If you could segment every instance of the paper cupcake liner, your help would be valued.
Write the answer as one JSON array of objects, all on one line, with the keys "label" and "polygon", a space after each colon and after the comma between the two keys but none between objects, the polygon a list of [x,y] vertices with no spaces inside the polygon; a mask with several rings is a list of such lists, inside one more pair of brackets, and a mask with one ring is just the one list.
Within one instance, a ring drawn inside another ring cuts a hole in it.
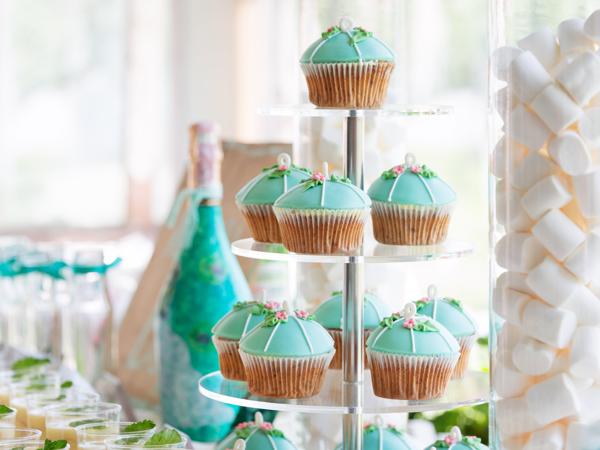
[{"label": "paper cupcake liner", "polygon": [[273,243],[281,243],[281,237],[278,223],[273,211],[272,205],[243,205],[238,203],[238,206],[250,230],[252,236],[255,241]]},{"label": "paper cupcake liner", "polygon": [[468,368],[470,352],[476,340],[476,335],[461,337],[457,337],[460,347],[460,356],[454,371],[453,378],[458,379],[463,378]]},{"label": "paper cupcake liner", "polygon": [[246,381],[246,376],[245,371],[239,352],[239,341],[221,338],[214,335],[212,339],[218,353],[220,370],[223,377],[227,379],[234,380]]},{"label": "paper cupcake liner", "polygon": [[373,201],[371,213],[372,217],[374,236],[377,241],[384,244],[399,245],[430,245],[442,242],[446,239],[448,229],[453,208],[453,204],[436,206],[400,205],[392,203]]},{"label": "paper cupcake liner", "polygon": [[[329,367],[331,369],[342,369],[343,351],[343,335],[341,329],[326,329],[334,340],[334,344],[336,351],[332,360]],[[364,340],[365,344],[364,351],[364,367],[368,369],[368,359],[366,353],[366,342],[370,334],[370,330],[364,330]]]},{"label": "paper cupcake liner", "polygon": [[371,372],[372,383],[375,395],[384,398],[410,400],[424,400],[437,398],[443,396],[447,385],[451,378],[460,354],[445,356],[430,356],[398,355],[368,350]]},{"label": "paper cupcake liner", "polygon": [[316,64],[308,63],[300,64],[307,81],[310,102],[320,107],[351,108],[377,108],[381,106],[385,98],[390,77],[395,63],[382,61],[371,61],[373,62]]},{"label": "paper cupcake liner", "polygon": [[273,357],[253,355],[240,351],[241,358],[244,364],[249,390],[254,395],[282,398],[301,398],[310,397],[318,394],[322,387],[327,368],[333,356],[334,352],[328,354],[294,358],[288,357]]},{"label": "paper cupcake liner", "polygon": [[368,209],[346,210],[331,210],[327,209],[307,210],[280,208],[273,208],[279,224],[283,244],[290,251],[299,253],[318,254],[329,254],[341,251],[346,252],[354,250],[362,245],[365,222],[368,216]]}]

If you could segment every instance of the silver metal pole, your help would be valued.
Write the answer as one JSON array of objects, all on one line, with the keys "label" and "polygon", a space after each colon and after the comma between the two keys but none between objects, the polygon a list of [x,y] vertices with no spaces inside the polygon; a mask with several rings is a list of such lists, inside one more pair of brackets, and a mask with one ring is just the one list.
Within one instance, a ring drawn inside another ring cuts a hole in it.
[{"label": "silver metal pole", "polygon": [[[352,413],[344,415],[343,424],[343,450],[363,450],[362,442],[363,422],[362,418],[363,396],[364,350],[363,308],[364,290],[364,268],[362,258],[356,257],[345,263],[342,318],[343,340],[343,360],[342,364],[344,404],[351,407]],[[345,119],[344,130],[344,145],[345,151],[344,160],[345,174],[358,188],[364,189],[363,158],[363,148],[364,118],[359,116],[358,111],[352,111],[350,116]]]}]

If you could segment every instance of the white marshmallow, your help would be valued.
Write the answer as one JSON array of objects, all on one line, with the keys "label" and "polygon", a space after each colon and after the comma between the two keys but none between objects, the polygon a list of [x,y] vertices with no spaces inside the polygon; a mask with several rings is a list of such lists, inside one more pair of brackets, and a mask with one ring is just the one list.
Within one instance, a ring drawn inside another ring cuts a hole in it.
[{"label": "white marshmallow", "polygon": [[564,308],[574,313],[577,317],[578,324],[583,325],[600,325],[600,299],[588,288],[584,285],[580,284],[566,302],[561,306]]},{"label": "white marshmallow", "polygon": [[512,289],[530,295],[534,295],[534,293],[529,287],[526,282],[527,275],[522,273],[516,272],[506,271],[499,275],[496,285],[499,288],[503,288]]},{"label": "white marshmallow", "polygon": [[600,446],[600,422],[591,423],[575,422],[570,422],[567,426],[567,441],[565,450],[597,450]]},{"label": "white marshmallow", "polygon": [[550,141],[548,151],[551,157],[561,168],[564,172],[570,175],[578,175],[586,173],[591,169],[593,160],[592,154],[583,141],[579,134],[572,131],[565,131]]},{"label": "white marshmallow", "polygon": [[491,56],[491,61],[490,63],[492,72],[497,79],[503,81],[507,81],[510,73],[510,66],[515,57],[523,52],[518,47],[504,46],[505,47],[500,47],[494,50]]},{"label": "white marshmallow", "polygon": [[518,104],[512,111],[509,116],[509,120],[507,130],[510,137],[531,150],[537,150],[543,147],[550,136],[551,132],[541,119],[527,109],[522,104]]},{"label": "white marshmallow", "polygon": [[569,376],[564,374],[560,374],[536,384],[529,388],[525,395],[528,408],[535,420],[543,426],[564,418],[572,416],[578,413],[580,409],[577,392]]},{"label": "white marshmallow", "polygon": [[584,33],[584,20],[579,18],[574,18],[563,21],[559,24],[557,33],[561,55],[565,55],[572,52],[578,52],[593,49],[593,41]]},{"label": "white marshmallow", "polygon": [[496,92],[493,97],[493,100],[496,112],[497,112],[506,124],[508,114],[518,105],[518,99],[513,93],[509,86],[505,86],[497,91]]},{"label": "white marshmallow", "polygon": [[494,368],[492,372],[492,385],[498,396],[505,398],[509,398],[522,395],[528,387],[530,387],[533,382],[533,377],[523,374],[516,369],[513,364],[506,364],[501,361],[494,361]]},{"label": "white marshmallow", "polygon": [[530,271],[527,277],[527,284],[541,299],[554,306],[560,306],[566,302],[575,292],[579,285],[576,278],[553,260],[550,258],[545,258],[542,262]]},{"label": "white marshmallow", "polygon": [[512,232],[503,236],[498,242],[495,250],[497,263],[502,267],[508,270],[519,272],[526,272],[540,263],[544,258],[545,252],[543,247],[531,233],[522,233]]},{"label": "white marshmallow", "polygon": [[580,245],[585,241],[586,235],[568,216],[558,209],[552,209],[544,215],[532,229],[532,233],[545,248],[556,258],[561,261],[567,258]]},{"label": "white marshmallow", "polygon": [[551,176],[542,179],[530,188],[522,198],[522,206],[531,218],[535,220],[539,218],[548,211],[555,208],[561,208],[570,202],[572,197],[568,190],[563,184],[557,176]]},{"label": "white marshmallow", "polygon": [[534,152],[530,152],[524,159],[513,171],[510,177],[510,181],[513,186],[520,190],[526,190],[542,179],[553,174],[558,173],[559,169],[550,159],[536,151]]},{"label": "white marshmallow", "polygon": [[515,367],[523,373],[527,375],[542,375],[548,372],[551,368],[554,362],[556,355],[555,349],[544,343],[529,337],[527,337],[518,342],[513,351],[512,359]]},{"label": "white marshmallow", "polygon": [[592,147],[596,147],[600,146],[600,107],[591,107],[593,108],[586,109],[580,119],[578,124],[578,128],[582,138]]},{"label": "white marshmallow", "polygon": [[524,307],[531,298],[530,296],[511,289],[494,288],[492,306],[495,313],[507,321],[515,325],[520,325]]},{"label": "white marshmallow", "polygon": [[569,364],[569,359],[567,351],[559,351],[556,356],[552,366],[550,370],[540,379],[536,379],[538,382],[543,380],[548,379],[556,375],[563,373],[568,372]]},{"label": "white marshmallow", "polygon": [[579,105],[586,105],[594,96],[600,92],[600,59],[593,52],[585,52],[574,59],[571,64],[565,65],[557,75],[556,79]]},{"label": "white marshmallow", "polygon": [[[593,378],[579,378],[571,375],[571,379],[575,387],[578,392],[584,391],[588,389],[594,385],[595,381]],[[580,412],[579,416],[581,417],[582,413]]]},{"label": "white marshmallow", "polygon": [[565,427],[560,424],[553,424],[539,430],[534,431],[525,445],[523,450],[563,450],[565,443]]},{"label": "white marshmallow", "polygon": [[593,277],[600,277],[600,229],[590,231],[583,245],[581,246],[565,260],[565,267],[578,277],[585,284],[589,283]]},{"label": "white marshmallow", "polygon": [[510,80],[510,85],[516,96],[524,103],[528,103],[546,87],[552,83],[552,78],[544,67],[532,53],[528,51],[524,51],[515,57],[511,63]]},{"label": "white marshmallow", "polygon": [[551,307],[539,301],[533,300],[528,303],[523,310],[522,323],[523,332],[549,345],[559,348],[564,348],[568,345],[577,325],[577,319],[573,312]]},{"label": "white marshmallow", "polygon": [[600,328],[593,326],[583,326],[578,328],[573,335],[570,354],[570,363],[569,372],[574,376],[581,378],[600,378],[600,344]]},{"label": "white marshmallow", "polygon": [[554,84],[549,84],[532,100],[531,107],[553,133],[558,133],[572,124],[583,114],[583,111],[561,88]]},{"label": "white marshmallow", "polygon": [[600,41],[600,10],[596,10],[585,20],[583,29],[586,35],[591,39],[595,41]]},{"label": "white marshmallow", "polygon": [[521,396],[516,398],[507,398],[499,400],[495,403],[496,422],[501,435],[506,438],[516,436],[533,431],[542,427],[537,421],[535,416],[529,411],[527,401]]},{"label": "white marshmallow", "polygon": [[517,43],[518,47],[523,50],[531,52],[546,69],[549,70],[557,63],[559,55],[559,47],[554,32],[548,27],[544,27],[539,30],[530,34],[524,38],[520,39]]},{"label": "white marshmallow", "polygon": [[503,136],[498,142],[493,150],[491,171],[497,178],[505,178],[515,166],[523,160],[527,154],[527,149],[520,144],[512,140],[506,136]]},{"label": "white marshmallow", "polygon": [[580,176],[573,177],[573,183],[575,190],[576,199],[582,214],[587,219],[600,219],[600,168],[596,168],[594,171]]},{"label": "white marshmallow", "polygon": [[577,417],[577,421],[588,423],[600,420],[600,408],[598,407],[600,400],[600,386],[595,385],[586,389],[579,391],[578,399],[581,406],[580,411]]},{"label": "white marshmallow", "polygon": [[533,221],[522,207],[521,198],[521,193],[502,180],[497,183],[496,189],[497,191],[496,200],[496,214],[498,223],[504,226],[507,232],[514,231],[529,231],[533,225]]}]

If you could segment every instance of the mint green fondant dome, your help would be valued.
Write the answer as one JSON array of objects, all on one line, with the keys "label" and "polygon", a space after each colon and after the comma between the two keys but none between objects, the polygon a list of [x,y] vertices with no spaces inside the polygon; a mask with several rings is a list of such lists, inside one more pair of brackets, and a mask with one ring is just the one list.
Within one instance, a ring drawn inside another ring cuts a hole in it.
[{"label": "mint green fondant dome", "polygon": [[249,302],[239,302],[234,305],[232,310],[220,319],[211,331],[215,336],[226,339],[238,340],[247,334],[264,320],[266,313],[270,311],[269,305],[273,305],[277,306],[277,304],[269,303],[264,304],[260,302],[253,301]]},{"label": "mint green fondant dome", "polygon": [[261,356],[303,357],[326,354],[334,351],[333,340],[325,328],[311,318],[306,320],[296,317],[295,313],[290,313],[286,321],[270,322],[269,317],[240,341],[240,350],[249,354]]},{"label": "mint green fondant dome", "polygon": [[[486,445],[482,444],[480,439],[474,436],[461,436],[458,441],[451,443],[447,442],[445,439],[441,439],[423,449],[424,450],[429,450],[433,449],[438,450],[488,450],[488,447]],[[450,439],[451,435],[448,436]]]},{"label": "mint green fondant dome", "polygon": [[[384,319],[379,327],[372,333],[367,341],[367,349],[384,353],[407,355],[439,356],[459,353],[460,348],[456,339],[443,325],[428,317],[417,314],[414,319],[417,325],[412,331],[404,326],[404,318],[394,315]],[[419,325],[422,325],[429,330],[423,331],[419,330]],[[414,352],[412,337],[414,335]]]},{"label": "mint green fondant dome", "polygon": [[394,55],[389,47],[370,33],[359,27],[354,27],[345,32],[338,27],[332,27],[322,34],[321,38],[316,41],[308,47],[301,57],[300,62],[317,64],[328,63],[351,63],[373,61],[383,61],[394,62]]},{"label": "mint green fondant dome", "polygon": [[344,181],[340,177],[333,176],[319,184],[314,184],[313,180],[309,180],[296,186],[283,195],[275,202],[274,207],[286,209],[326,209],[335,210],[366,209],[370,207],[371,202],[368,196],[360,189],[349,182]]},{"label": "mint green fondant dome", "polygon": [[244,422],[237,425],[233,432],[228,435],[223,441],[217,445],[216,450],[220,450],[233,449],[235,443],[239,438],[245,441],[245,450],[297,450],[296,446],[291,443],[280,430],[273,427],[271,423],[267,422],[263,422],[259,425],[255,422]]},{"label": "mint green fondant dome", "polygon": [[[341,329],[342,307],[343,297],[341,293],[335,293],[332,297],[321,303],[314,313],[315,319],[318,322],[324,327],[330,329]],[[376,328],[384,317],[388,316],[391,312],[387,306],[382,302],[375,295],[367,293],[364,297],[364,316],[363,321],[365,329],[370,330]]]},{"label": "mint green fondant dome", "polygon": [[263,172],[255,177],[244,186],[236,195],[236,203],[244,205],[269,205],[274,203],[276,199],[312,175],[310,170],[298,167],[294,165],[285,166],[285,170],[281,170],[280,164],[264,169]]},{"label": "mint green fondant dome", "polygon": [[417,313],[433,318],[447,328],[450,333],[456,337],[465,337],[474,335],[477,329],[473,318],[466,312],[458,301],[454,299],[444,298],[439,298],[426,301],[417,301]]},{"label": "mint green fondant dome", "polygon": [[369,197],[374,201],[406,205],[445,205],[453,203],[456,199],[456,194],[450,186],[425,166],[416,166],[421,173],[416,173],[411,170],[411,165],[405,164],[406,165],[397,166],[383,172],[381,176],[374,181],[368,190]]},{"label": "mint green fondant dome", "polygon": [[[363,450],[411,450],[413,449],[407,440],[405,434],[393,427],[378,427],[374,425],[368,425],[363,432]],[[343,446],[339,445],[335,450],[341,450]]]}]

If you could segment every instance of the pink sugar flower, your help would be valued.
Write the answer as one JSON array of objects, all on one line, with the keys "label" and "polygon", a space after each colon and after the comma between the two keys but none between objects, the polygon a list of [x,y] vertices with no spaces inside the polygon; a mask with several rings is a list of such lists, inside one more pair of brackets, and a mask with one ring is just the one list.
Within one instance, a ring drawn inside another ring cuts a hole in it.
[{"label": "pink sugar flower", "polygon": [[279,309],[281,305],[279,304],[281,303],[273,301],[269,301],[264,304],[264,306],[265,308],[271,310]]},{"label": "pink sugar flower", "polygon": [[286,311],[282,310],[281,311],[277,311],[275,314],[275,317],[280,320],[286,320],[288,319],[288,315]]},{"label": "pink sugar flower", "polygon": [[448,435],[444,438],[444,442],[448,445],[452,445],[456,443],[457,441],[455,437],[451,435]]},{"label": "pink sugar flower", "polygon": [[430,301],[429,297],[422,297],[419,301],[426,303],[428,303]]},{"label": "pink sugar flower", "polygon": [[318,172],[316,172],[312,175],[312,179],[317,181],[321,181],[321,182],[325,181],[325,177],[322,173]]},{"label": "pink sugar flower", "polygon": [[413,329],[415,325],[415,320],[411,318],[404,321],[403,326],[404,328]]},{"label": "pink sugar flower", "polygon": [[263,422],[260,426],[261,429],[266,431],[270,431],[273,430],[273,426],[271,423],[267,422]]},{"label": "pink sugar flower", "polygon": [[279,165],[278,170],[280,171],[284,171],[288,169],[288,166],[284,164],[280,164],[282,165]]},{"label": "pink sugar flower", "polygon": [[309,316],[309,313],[303,310],[296,310],[295,313],[298,318],[306,320]]},{"label": "pink sugar flower", "polygon": [[410,167],[412,172],[417,174],[421,173],[422,169],[421,166],[417,165],[414,165]]},{"label": "pink sugar flower", "polygon": [[240,422],[235,428],[239,430],[247,428],[253,424],[250,422]]},{"label": "pink sugar flower", "polygon": [[392,168],[392,171],[397,175],[399,175],[403,173],[404,171],[404,167],[401,165],[397,165]]}]

